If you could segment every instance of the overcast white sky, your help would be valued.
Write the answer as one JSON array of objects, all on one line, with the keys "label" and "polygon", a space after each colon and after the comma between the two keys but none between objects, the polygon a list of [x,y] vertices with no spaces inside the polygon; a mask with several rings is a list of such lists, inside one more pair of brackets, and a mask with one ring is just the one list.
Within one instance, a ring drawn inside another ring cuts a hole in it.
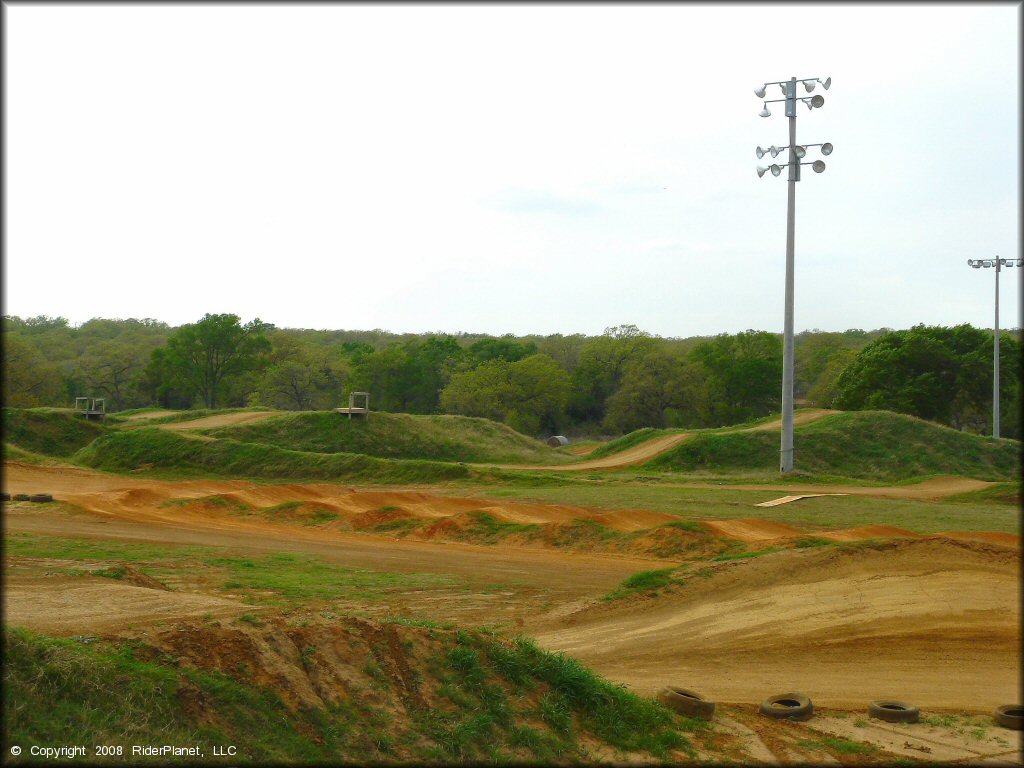
[{"label": "overcast white sky", "polygon": [[[1020,5],[430,5],[10,5],[6,11],[6,227],[4,312],[20,316],[61,315],[78,324],[92,317],[153,317],[177,326],[216,311],[291,327],[506,333],[599,333],[607,326],[630,323],[665,337],[782,328],[786,208],[786,176],[757,178],[755,147],[789,142],[781,103],[766,120],[752,89],[765,81],[832,76],[822,110],[798,109],[797,142],[835,144],[823,175],[805,170],[796,197],[796,329],[905,328],[917,323],[993,325],[993,273],[968,268],[966,258],[1019,256]],[[1019,274],[1003,272],[1001,326],[1019,325]]]}]

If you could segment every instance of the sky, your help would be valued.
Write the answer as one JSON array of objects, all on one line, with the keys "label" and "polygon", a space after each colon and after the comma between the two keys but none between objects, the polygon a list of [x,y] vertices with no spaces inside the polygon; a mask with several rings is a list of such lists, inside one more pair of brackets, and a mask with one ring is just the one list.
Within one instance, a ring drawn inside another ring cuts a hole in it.
[{"label": "sky", "polygon": [[[782,329],[787,207],[786,175],[757,177],[756,146],[788,145],[788,121],[779,102],[766,119],[753,88],[792,77],[833,79],[821,109],[798,108],[797,143],[833,143],[822,174],[805,167],[796,188],[795,324],[797,331],[968,324],[993,327],[994,270],[971,270],[967,258],[1020,257],[1020,4],[336,5],[54,5],[5,2],[4,314],[64,316],[76,325],[92,318],[155,318],[176,326],[212,313],[231,313],[283,327],[495,334],[599,334],[607,327],[630,323],[664,338]],[[1020,270],[1001,273],[1001,327],[1020,326]],[[782,98],[773,84],[765,98]]]}]

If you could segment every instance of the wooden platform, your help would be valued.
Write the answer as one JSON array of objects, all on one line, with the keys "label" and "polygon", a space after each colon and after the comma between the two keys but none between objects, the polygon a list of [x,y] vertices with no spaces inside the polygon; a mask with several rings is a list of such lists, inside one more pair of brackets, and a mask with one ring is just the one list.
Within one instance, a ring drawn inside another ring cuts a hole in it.
[{"label": "wooden platform", "polygon": [[334,409],[335,411],[343,414],[356,415],[365,415],[369,412],[369,408],[351,407],[339,407]]}]

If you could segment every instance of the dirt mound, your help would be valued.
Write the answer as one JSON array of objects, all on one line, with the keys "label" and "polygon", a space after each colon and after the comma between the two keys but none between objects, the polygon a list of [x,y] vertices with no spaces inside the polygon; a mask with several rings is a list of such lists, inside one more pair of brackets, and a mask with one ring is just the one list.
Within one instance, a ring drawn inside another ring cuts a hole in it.
[{"label": "dirt mound", "polygon": [[806,535],[803,531],[788,525],[773,521],[756,518],[744,518],[728,520],[703,520],[702,523],[718,535],[750,543],[756,543],[778,539],[793,538]]},{"label": "dirt mound", "polygon": [[871,525],[854,528],[815,533],[814,536],[835,541],[849,542],[877,538],[889,538],[898,537],[921,538],[922,535],[911,531],[892,526],[878,525]]},{"label": "dirt mound", "polygon": [[574,655],[614,679],[627,682],[639,692],[655,691],[671,672],[672,679],[701,690],[716,701],[755,702],[772,690],[804,690],[826,706],[857,706],[886,692],[925,706],[982,709],[1016,699],[1020,665],[1020,551],[986,542],[923,538],[801,550],[788,550],[756,558],[723,563],[704,578],[689,577],[681,588],[657,600],[637,601],[618,608],[586,609],[569,617],[529,626],[543,646]]},{"label": "dirt mound", "polygon": [[1017,534],[1001,532],[967,531],[951,531],[937,534],[935,536],[965,541],[978,541],[987,542],[1010,547],[1021,548],[1021,537]]},{"label": "dirt mound", "polygon": [[398,520],[416,520],[416,516],[401,508],[397,507],[382,507],[382,508],[358,514],[350,518],[350,522],[353,528],[358,529],[364,529],[371,528]]}]

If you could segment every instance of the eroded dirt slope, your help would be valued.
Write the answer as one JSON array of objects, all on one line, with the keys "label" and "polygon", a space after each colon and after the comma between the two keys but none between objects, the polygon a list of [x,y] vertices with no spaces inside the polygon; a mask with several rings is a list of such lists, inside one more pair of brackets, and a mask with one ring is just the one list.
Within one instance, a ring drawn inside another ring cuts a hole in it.
[{"label": "eroded dirt slope", "polygon": [[625,681],[639,691],[652,691],[669,682],[699,690],[717,701],[757,702],[771,693],[800,689],[827,706],[853,706],[886,696],[934,707],[990,708],[1020,698],[1020,553],[1018,549],[946,538],[895,540],[869,547],[784,551],[750,560],[725,563],[702,574],[693,574],[678,592],[655,599],[637,599],[621,606],[597,604],[558,620],[538,619],[527,626],[544,646],[573,654],[611,678]]}]

